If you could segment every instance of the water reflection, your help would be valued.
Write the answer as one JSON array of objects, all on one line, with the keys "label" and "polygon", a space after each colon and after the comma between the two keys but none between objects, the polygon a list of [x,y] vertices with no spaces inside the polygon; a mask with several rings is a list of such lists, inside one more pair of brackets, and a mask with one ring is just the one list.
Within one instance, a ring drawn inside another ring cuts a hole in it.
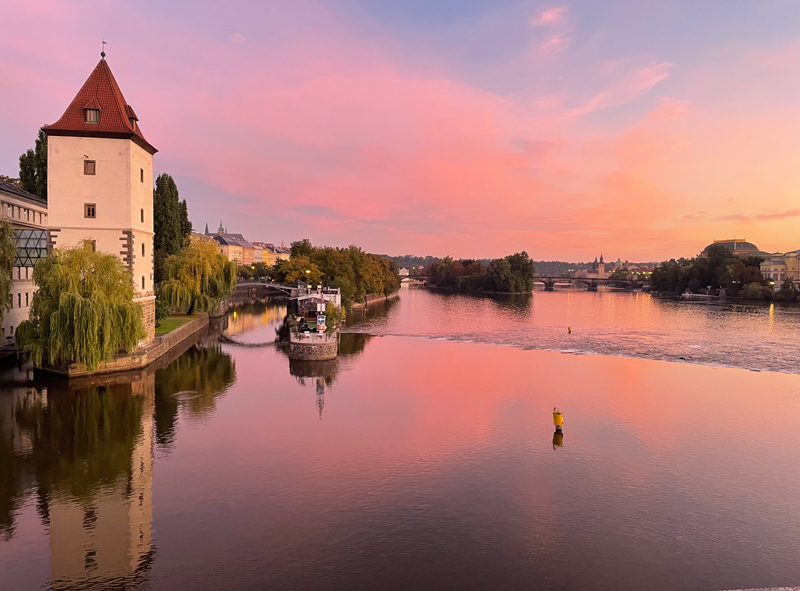
[{"label": "water reflection", "polygon": [[[0,534],[7,541],[16,536],[16,517],[28,498],[34,500],[40,521],[48,528],[51,589],[113,588],[124,589],[137,587],[147,574],[156,553],[152,537],[154,444],[171,445],[180,406],[190,418],[205,417],[214,410],[217,398],[237,379],[234,360],[217,345],[195,344],[173,361],[167,360],[148,370],[86,380],[69,381],[15,368],[2,371],[0,397]],[[193,392],[185,403],[176,393]]]},{"label": "water reflection", "polygon": [[259,300],[238,305],[229,309],[227,314],[228,318],[226,333],[232,336],[264,327],[268,327],[281,322],[287,313],[286,300]]},{"label": "water reflection", "polygon": [[195,345],[165,368],[155,372],[156,392],[156,407],[157,435],[159,444],[167,446],[172,443],[179,404],[183,405],[190,418],[201,419],[214,412],[218,397],[224,394],[236,379],[236,371],[235,362],[229,354],[223,351],[219,344],[206,343]]},{"label": "water reflection", "polygon": [[358,309],[354,309],[348,312],[346,319],[345,326],[348,327],[362,323],[366,321],[379,321],[387,317],[392,308],[398,304],[400,298],[393,298],[372,303],[366,308]]},{"label": "water reflection", "polygon": [[[358,333],[341,333],[340,338],[340,344],[339,355],[336,359],[320,361],[298,360],[289,358],[289,373],[296,378],[297,382],[302,386],[313,385],[315,389],[318,412],[321,420],[325,402],[325,391],[333,386],[340,371],[346,371],[350,369],[364,350],[371,337],[370,335]],[[277,349],[288,358],[288,351],[284,346]]]},{"label": "water reflection", "polygon": [[568,290],[516,296],[477,296],[441,293],[403,287],[399,298],[386,313],[362,319],[352,318],[347,329],[379,335],[397,335],[509,345],[515,347],[676,361],[795,373],[800,362],[800,344],[796,337],[800,322],[798,308],[776,306],[697,304],[658,299],[642,292],[586,291]]},{"label": "water reflection", "polygon": [[2,421],[0,508],[0,522],[7,539],[15,534],[14,520],[28,490],[34,491],[38,514],[49,531],[51,585],[52,589],[80,589],[112,584],[116,588],[124,588],[137,583],[150,566],[154,552],[151,536],[152,510],[154,378],[151,373],[143,372],[86,383],[54,379],[32,382],[28,373],[15,371],[3,375],[3,384],[14,383],[0,394]]}]

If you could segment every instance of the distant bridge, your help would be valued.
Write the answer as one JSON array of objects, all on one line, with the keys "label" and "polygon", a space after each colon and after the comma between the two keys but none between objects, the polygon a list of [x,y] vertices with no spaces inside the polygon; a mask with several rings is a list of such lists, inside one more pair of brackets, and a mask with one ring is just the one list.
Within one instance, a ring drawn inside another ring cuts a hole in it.
[{"label": "distant bridge", "polygon": [[297,297],[299,288],[295,285],[287,285],[270,282],[251,281],[249,282],[239,282],[231,296],[233,298],[254,298],[276,296]]},{"label": "distant bridge", "polygon": [[640,288],[643,286],[643,281],[614,278],[588,278],[576,277],[556,276],[538,275],[533,278],[534,282],[543,283],[546,291],[553,291],[555,284],[570,284],[574,286],[582,285],[586,285],[589,291],[597,291],[599,286],[606,286],[629,290]]}]

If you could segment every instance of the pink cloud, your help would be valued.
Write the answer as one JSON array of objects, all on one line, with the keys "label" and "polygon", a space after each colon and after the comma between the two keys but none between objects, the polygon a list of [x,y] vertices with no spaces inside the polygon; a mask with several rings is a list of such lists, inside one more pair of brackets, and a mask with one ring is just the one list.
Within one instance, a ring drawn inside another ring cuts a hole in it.
[{"label": "pink cloud", "polygon": [[[696,254],[712,234],[722,235],[733,220],[687,218],[700,209],[716,216],[732,208],[756,219],[768,250],[794,235],[792,213],[800,185],[796,166],[800,133],[791,110],[769,109],[766,97],[735,117],[719,114],[718,103],[702,94],[708,77],[687,75],[670,82],[669,92],[681,99],[647,96],[672,73],[672,64],[659,58],[629,56],[612,64],[591,62],[593,75],[507,96],[469,82],[450,71],[392,51],[385,42],[356,33],[318,2],[295,1],[264,4],[262,22],[281,23],[263,40],[243,28],[247,51],[228,33],[202,32],[177,19],[156,19],[143,8],[127,4],[107,10],[102,3],[65,4],[68,21],[15,8],[8,17],[19,25],[0,41],[0,88],[12,103],[0,115],[5,144],[17,137],[14,157],[32,142],[38,125],[56,120],[93,67],[100,45],[86,15],[99,14],[113,34],[108,60],[126,97],[135,108],[146,136],[158,149],[156,168],[186,179],[182,191],[196,225],[224,219],[231,229],[252,238],[278,242],[308,236],[319,242],[343,245],[355,242],[372,251],[464,256],[496,256],[523,249],[538,257],[582,260],[602,249],[633,259]],[[745,60],[714,71],[713,89],[719,80],[735,89],[756,65]],[[543,56],[559,55],[573,40],[564,31],[543,41]],[[537,82],[553,70],[552,62],[534,63],[519,56]],[[772,211],[754,211],[742,205],[751,196],[774,200]],[[636,108],[615,119],[600,112],[641,99]],[[29,30],[37,30],[46,47],[30,42]]]},{"label": "pink cloud", "polygon": [[648,92],[660,82],[668,77],[672,64],[668,62],[652,64],[633,70],[612,85],[596,94],[585,104],[572,110],[568,113],[568,117],[577,117],[600,110],[625,104],[642,96]]},{"label": "pink cloud", "polygon": [[553,25],[559,23],[565,17],[568,10],[568,6],[560,6],[544,10],[532,19],[532,26],[538,26]]},{"label": "pink cloud", "polygon": [[537,45],[534,52],[537,57],[544,58],[550,58],[563,52],[572,45],[575,40],[574,37],[561,34],[555,34]]}]

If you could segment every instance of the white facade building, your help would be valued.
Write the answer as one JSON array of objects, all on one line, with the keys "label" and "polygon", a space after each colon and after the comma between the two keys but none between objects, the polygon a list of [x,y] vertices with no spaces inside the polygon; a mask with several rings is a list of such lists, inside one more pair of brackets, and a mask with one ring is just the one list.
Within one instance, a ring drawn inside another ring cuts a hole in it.
[{"label": "white facade building", "polygon": [[0,345],[15,345],[15,332],[20,323],[28,319],[32,299],[36,288],[33,281],[33,267],[40,258],[46,256],[48,213],[46,201],[7,182],[0,181],[0,219],[9,219],[14,229],[14,235],[17,245],[17,254],[13,262],[11,291],[2,320],[2,335],[0,335]]}]

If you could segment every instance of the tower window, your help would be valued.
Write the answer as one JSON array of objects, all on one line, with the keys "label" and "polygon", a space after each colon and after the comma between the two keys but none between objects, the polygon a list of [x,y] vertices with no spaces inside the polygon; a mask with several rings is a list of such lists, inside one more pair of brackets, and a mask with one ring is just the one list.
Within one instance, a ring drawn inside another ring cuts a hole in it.
[{"label": "tower window", "polygon": [[135,132],[136,129],[136,119],[132,118],[129,118],[129,122],[131,127]]},{"label": "tower window", "polygon": [[145,213],[144,215],[144,210],[143,207],[140,211],[141,222],[144,223],[145,219],[144,221]]},{"label": "tower window", "polygon": [[144,181],[144,170],[140,168],[140,182],[143,183]]},{"label": "tower window", "polygon": [[96,162],[93,160],[84,160],[84,175],[96,175]]},{"label": "tower window", "polygon": [[145,288],[145,276],[142,276],[141,278],[142,290],[146,289]]},{"label": "tower window", "polygon": [[96,218],[96,204],[90,204],[88,203],[84,205],[84,218]]},{"label": "tower window", "polygon": [[85,109],[85,122],[88,124],[97,124],[99,121],[101,113],[99,109]]},{"label": "tower window", "polygon": [[146,244],[142,243],[141,247],[142,253],[143,258],[145,255],[145,245]]}]

